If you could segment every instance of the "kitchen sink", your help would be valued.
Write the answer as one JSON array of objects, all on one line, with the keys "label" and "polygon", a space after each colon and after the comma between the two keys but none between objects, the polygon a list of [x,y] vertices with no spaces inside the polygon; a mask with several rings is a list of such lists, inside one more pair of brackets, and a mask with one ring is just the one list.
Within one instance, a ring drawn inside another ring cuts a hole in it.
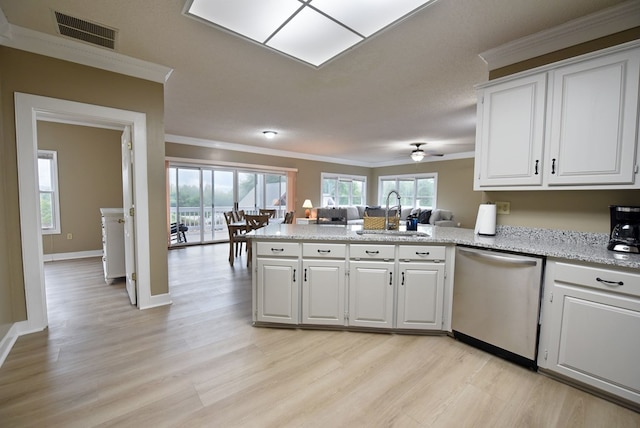
[{"label": "kitchen sink", "polygon": [[397,230],[378,230],[372,229],[370,230],[359,230],[355,232],[359,235],[374,235],[397,236],[420,237],[426,237],[431,236],[426,232],[417,231]]}]

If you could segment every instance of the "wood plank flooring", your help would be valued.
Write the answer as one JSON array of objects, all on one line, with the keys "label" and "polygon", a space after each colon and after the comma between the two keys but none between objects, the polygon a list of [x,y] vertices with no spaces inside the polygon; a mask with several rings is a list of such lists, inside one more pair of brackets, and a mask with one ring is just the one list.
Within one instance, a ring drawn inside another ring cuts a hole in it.
[{"label": "wood plank flooring", "polygon": [[227,244],[174,249],[169,252],[170,288],[174,305],[141,311],[130,306],[123,283],[104,284],[100,258],[46,263],[45,268],[50,329],[19,338],[0,371],[0,427],[433,427],[640,427],[640,414],[502,360],[447,337],[261,328],[251,326],[251,292],[250,275],[241,259],[231,268],[227,261]]}]

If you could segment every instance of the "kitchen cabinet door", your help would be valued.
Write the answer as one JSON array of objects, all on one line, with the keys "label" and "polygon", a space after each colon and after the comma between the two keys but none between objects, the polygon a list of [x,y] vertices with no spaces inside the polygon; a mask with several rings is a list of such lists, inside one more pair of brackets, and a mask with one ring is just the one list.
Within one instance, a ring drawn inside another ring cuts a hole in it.
[{"label": "kitchen cabinet door", "polygon": [[640,298],[637,293],[640,289],[640,275],[619,272],[607,269],[598,269],[561,263],[549,263],[547,273],[550,277],[545,285],[545,297],[543,302],[542,321],[538,362],[539,367],[586,384],[636,404],[640,406],[640,371],[637,366],[640,359]]},{"label": "kitchen cabinet door", "polygon": [[545,176],[549,185],[617,184],[633,184],[635,179],[636,157],[636,135],[638,127],[638,87],[640,75],[640,48],[631,51],[614,54],[558,68],[550,72],[552,95],[550,107],[550,136],[546,159]]},{"label": "kitchen cabinet door", "polygon": [[390,262],[364,261],[351,261],[349,269],[349,325],[363,327],[389,328],[393,327],[394,286],[394,263]]},{"label": "kitchen cabinet door", "polygon": [[256,320],[260,322],[266,322],[290,324],[299,324],[299,264],[298,259],[282,259],[257,257],[257,277],[256,290],[257,308]]},{"label": "kitchen cabinet door", "polygon": [[346,260],[303,260],[302,287],[302,324],[334,325],[344,325],[345,305],[345,274]]},{"label": "kitchen cabinet door", "polygon": [[426,263],[404,262],[399,264],[399,277],[396,328],[428,330],[441,330],[443,317],[444,263]]},{"label": "kitchen cabinet door", "polygon": [[534,186],[542,184],[542,154],[544,138],[545,115],[546,73],[541,73],[485,88],[479,93],[476,161],[475,174],[475,186],[478,191],[485,187],[500,186]]}]

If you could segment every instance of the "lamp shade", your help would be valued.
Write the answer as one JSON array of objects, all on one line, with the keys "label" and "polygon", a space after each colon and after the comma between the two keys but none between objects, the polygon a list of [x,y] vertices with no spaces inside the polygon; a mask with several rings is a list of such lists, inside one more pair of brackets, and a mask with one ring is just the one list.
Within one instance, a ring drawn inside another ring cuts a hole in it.
[{"label": "lamp shade", "polygon": [[310,217],[310,209],[314,207],[309,199],[306,199],[303,204],[302,207],[305,208],[305,217],[308,218]]}]

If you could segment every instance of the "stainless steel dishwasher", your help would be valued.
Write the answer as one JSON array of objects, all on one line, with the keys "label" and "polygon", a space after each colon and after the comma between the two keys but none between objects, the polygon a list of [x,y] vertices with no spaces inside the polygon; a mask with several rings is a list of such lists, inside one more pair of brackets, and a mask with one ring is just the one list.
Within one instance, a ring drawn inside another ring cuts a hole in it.
[{"label": "stainless steel dishwasher", "polygon": [[458,246],[456,250],[452,319],[452,331],[457,339],[533,369],[537,368],[538,325],[544,260],[541,258]]}]

